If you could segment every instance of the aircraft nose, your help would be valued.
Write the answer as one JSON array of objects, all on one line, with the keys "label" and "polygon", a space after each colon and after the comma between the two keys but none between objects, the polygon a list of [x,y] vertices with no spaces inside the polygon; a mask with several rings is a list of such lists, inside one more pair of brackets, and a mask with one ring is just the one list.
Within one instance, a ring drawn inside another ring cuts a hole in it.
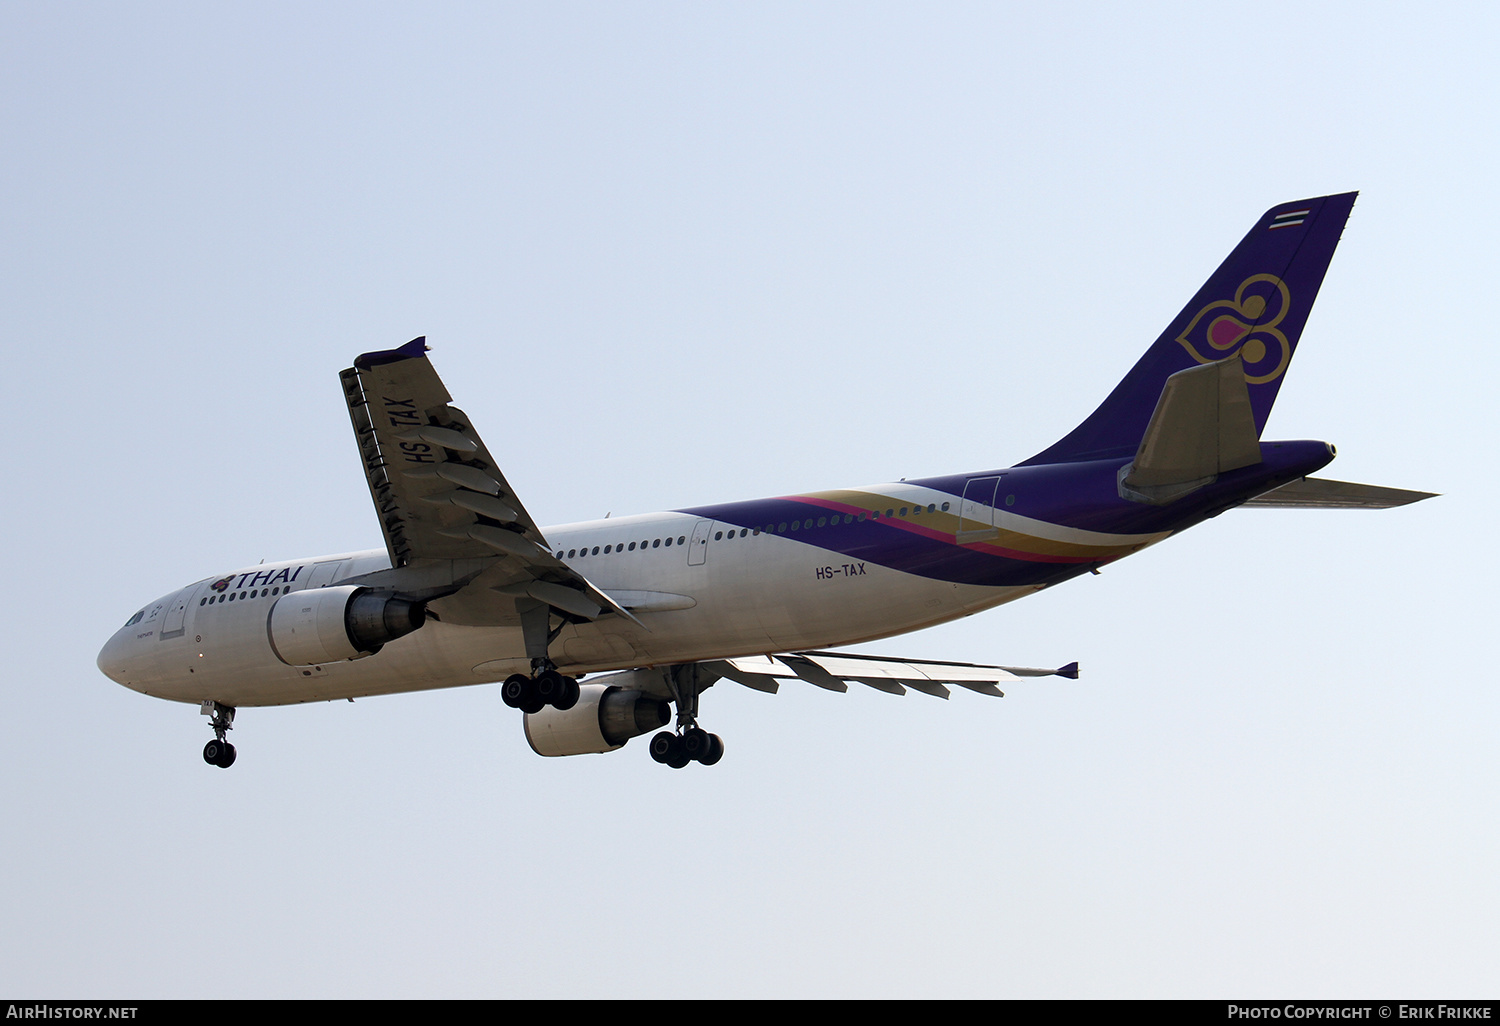
[{"label": "aircraft nose", "polygon": [[110,638],[100,651],[96,660],[99,670],[116,683],[125,684],[129,683],[129,640],[122,631]]}]

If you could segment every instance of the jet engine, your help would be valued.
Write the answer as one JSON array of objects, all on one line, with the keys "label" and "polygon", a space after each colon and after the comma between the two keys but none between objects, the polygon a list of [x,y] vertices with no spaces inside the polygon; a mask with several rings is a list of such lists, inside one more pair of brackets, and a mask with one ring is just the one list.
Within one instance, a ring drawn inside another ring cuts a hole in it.
[{"label": "jet engine", "polygon": [[528,742],[538,755],[559,756],[608,752],[621,747],[631,738],[654,731],[668,723],[671,717],[671,704],[667,701],[634,689],[591,682],[579,685],[580,696],[576,704],[564,712],[551,707],[524,716],[524,728]]},{"label": "jet engine", "polygon": [[425,604],[375,592],[353,585],[294,591],[279,598],[270,610],[267,627],[271,647],[281,662],[296,666],[356,659],[376,653],[386,643],[417,630],[426,622]]}]

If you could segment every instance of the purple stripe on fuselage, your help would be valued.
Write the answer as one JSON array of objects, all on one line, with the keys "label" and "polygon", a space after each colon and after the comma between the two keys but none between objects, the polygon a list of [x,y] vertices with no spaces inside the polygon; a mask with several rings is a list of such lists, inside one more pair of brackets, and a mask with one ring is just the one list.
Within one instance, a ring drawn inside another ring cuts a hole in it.
[{"label": "purple stripe on fuselage", "polygon": [[[1096,559],[1010,549],[990,543],[984,543],[984,548],[977,550],[990,555],[996,554],[1015,559],[1034,562],[1065,563],[1095,563]],[[958,543],[952,533],[927,527],[915,519],[897,518],[881,518],[880,523],[891,528],[907,531],[920,537],[950,545]],[[816,496],[807,496],[800,499],[809,504],[855,516],[867,512],[863,508],[820,498]]]},{"label": "purple stripe on fuselage", "polygon": [[830,507],[794,496],[679,510],[685,513],[764,532],[769,525],[774,535],[918,576],[957,583],[999,586],[1004,585],[1044,583],[1068,578],[1088,568],[1083,565],[1013,559],[960,547],[953,542],[908,529],[911,525],[892,519],[843,522],[842,515],[823,527],[815,526],[819,514],[826,516]]},{"label": "purple stripe on fuselage", "polygon": [[1109,534],[1150,534],[1178,530],[1200,520],[1205,510],[1219,510],[1265,490],[1266,481],[1284,483],[1315,472],[1334,458],[1326,442],[1300,441],[1261,442],[1262,463],[1220,475],[1219,480],[1179,501],[1159,507],[1123,500],[1118,493],[1118,471],[1130,461],[1120,459],[1014,467],[1003,470],[908,481],[912,485],[961,496],[968,480],[1000,476],[995,503],[1003,511],[1052,524]]},{"label": "purple stripe on fuselage", "polygon": [[[1127,461],[1113,460],[1036,466],[912,481],[904,483],[962,497],[964,483],[975,478],[1002,476],[996,502],[1002,510],[1046,523],[1110,534],[1154,535],[1184,529],[1264,491],[1315,472],[1333,458],[1327,443],[1312,441],[1262,442],[1262,464],[1222,474],[1217,482],[1163,507],[1126,501],[1118,495],[1118,473]],[[858,520],[858,508],[810,494],[684,509],[679,512],[770,533],[908,573],[949,582],[997,586],[1055,583],[1108,560],[1060,562],[1059,557],[1017,553],[1004,555],[958,545],[953,537],[909,519],[889,518]],[[835,523],[817,528],[817,517],[842,510]],[[845,525],[844,515],[856,518]]]}]

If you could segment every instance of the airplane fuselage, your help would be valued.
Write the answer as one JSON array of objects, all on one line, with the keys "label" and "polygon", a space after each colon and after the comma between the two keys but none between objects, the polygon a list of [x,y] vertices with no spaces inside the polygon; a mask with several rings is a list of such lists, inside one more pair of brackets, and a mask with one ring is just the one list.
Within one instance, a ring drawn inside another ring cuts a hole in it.
[{"label": "airplane fuselage", "polygon": [[[1311,473],[1334,458],[1322,442],[1266,442],[1261,464],[1233,472],[1167,510],[1124,500],[1117,479],[1128,458],[1025,467],[560,525],[543,531],[554,555],[629,610],[637,622],[617,615],[563,626],[550,650],[559,669],[574,674],[854,644],[957,619],[1030,594],[1128,555],[1257,494]],[[196,582],[149,604],[109,641],[98,662],[113,679],[145,694],[185,702],[212,700],[227,706],[277,705],[493,682],[528,669],[521,627],[465,624],[464,606],[431,602],[434,620],[363,658],[291,665],[278,656],[267,629],[272,610],[284,597],[311,589],[360,583],[392,565],[385,549],[258,565]]]}]

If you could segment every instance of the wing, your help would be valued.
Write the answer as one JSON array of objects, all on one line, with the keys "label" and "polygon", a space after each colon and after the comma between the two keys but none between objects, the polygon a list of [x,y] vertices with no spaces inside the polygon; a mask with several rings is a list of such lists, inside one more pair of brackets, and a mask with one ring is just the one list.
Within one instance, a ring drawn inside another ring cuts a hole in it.
[{"label": "wing", "polygon": [[464,412],[450,404],[451,397],[427,358],[424,336],[397,349],[360,355],[340,376],[364,468],[393,569],[364,577],[359,582],[442,594],[440,613],[448,621],[472,624],[518,623],[517,600],[542,602],[570,620],[593,620],[606,613],[630,616],[601,591],[553,556],[545,537],[517,497]]},{"label": "wing", "polygon": [[908,687],[945,700],[950,695],[949,684],[996,697],[1004,696],[998,685],[1026,677],[1057,676],[1078,679],[1077,662],[1055,669],[1024,668],[879,657],[849,653],[812,651],[720,660],[700,664],[706,671],[755,689],[775,693],[782,680],[797,678],[828,690],[847,691],[849,680],[900,696]]}]

